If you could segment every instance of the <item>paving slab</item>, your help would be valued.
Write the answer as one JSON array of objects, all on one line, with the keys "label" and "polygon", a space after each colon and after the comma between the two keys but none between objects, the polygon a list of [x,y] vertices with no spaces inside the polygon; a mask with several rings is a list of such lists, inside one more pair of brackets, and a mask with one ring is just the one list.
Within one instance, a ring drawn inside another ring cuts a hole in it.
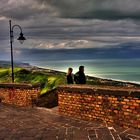
[{"label": "paving slab", "polygon": [[77,119],[70,117],[63,116],[58,113],[57,108],[53,109],[49,109],[37,107],[18,107],[0,103],[0,140],[140,140],[140,129],[134,129],[130,128],[126,129],[118,126],[112,125],[108,125],[102,122],[88,121]]}]

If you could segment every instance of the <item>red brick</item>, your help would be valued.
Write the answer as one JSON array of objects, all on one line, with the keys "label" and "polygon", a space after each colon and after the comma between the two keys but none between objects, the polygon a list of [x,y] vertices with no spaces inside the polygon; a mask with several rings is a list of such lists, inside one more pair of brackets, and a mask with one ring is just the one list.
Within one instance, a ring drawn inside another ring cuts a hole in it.
[{"label": "red brick", "polygon": [[134,106],[139,106],[139,104],[137,103],[133,103]]},{"label": "red brick", "polygon": [[127,109],[128,112],[132,112],[132,110],[131,109]]},{"label": "red brick", "polygon": [[129,106],[128,105],[124,105],[123,108],[129,108]]},{"label": "red brick", "polygon": [[129,102],[129,99],[124,99],[125,102]]},{"label": "red brick", "polygon": [[137,102],[135,103],[140,103],[140,99],[135,101]]},{"label": "red brick", "polygon": [[118,110],[114,110],[115,113],[118,113]]},{"label": "red brick", "polygon": [[130,109],[135,109],[137,107],[133,106],[130,106]]},{"label": "red brick", "polygon": [[126,102],[121,102],[121,104],[126,104]]},{"label": "red brick", "polygon": [[133,110],[133,113],[135,114],[139,113],[137,111]]},{"label": "red brick", "polygon": [[117,98],[113,98],[112,100],[117,101]]},{"label": "red brick", "polygon": [[102,99],[103,97],[102,96],[98,96],[98,99]]}]

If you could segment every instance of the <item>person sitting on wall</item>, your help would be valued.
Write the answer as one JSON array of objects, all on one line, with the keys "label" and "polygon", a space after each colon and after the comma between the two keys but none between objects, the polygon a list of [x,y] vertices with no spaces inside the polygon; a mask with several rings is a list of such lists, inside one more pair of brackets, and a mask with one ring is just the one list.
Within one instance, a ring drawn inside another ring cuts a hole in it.
[{"label": "person sitting on wall", "polygon": [[80,66],[79,69],[79,70],[74,76],[74,80],[76,84],[86,84],[86,77],[84,73],[84,66]]},{"label": "person sitting on wall", "polygon": [[67,84],[73,84],[74,83],[73,80],[72,71],[74,70],[72,68],[68,68],[67,79]]}]

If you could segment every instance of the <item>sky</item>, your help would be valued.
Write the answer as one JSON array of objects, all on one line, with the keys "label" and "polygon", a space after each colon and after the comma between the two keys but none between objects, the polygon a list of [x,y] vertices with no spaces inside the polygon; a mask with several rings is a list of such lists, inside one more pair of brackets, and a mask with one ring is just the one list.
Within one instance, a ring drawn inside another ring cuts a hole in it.
[{"label": "sky", "polygon": [[15,55],[21,55],[22,50],[39,49],[66,49],[89,48],[100,48],[104,50],[106,48],[123,48],[124,44],[133,44],[130,48],[136,50],[140,53],[140,0],[0,0],[0,59],[4,59],[8,57],[8,53],[10,52],[9,33],[9,20],[12,20],[12,25],[18,24],[22,27],[24,35],[27,39],[22,46],[16,39],[19,33],[19,29],[14,27],[14,51]]}]

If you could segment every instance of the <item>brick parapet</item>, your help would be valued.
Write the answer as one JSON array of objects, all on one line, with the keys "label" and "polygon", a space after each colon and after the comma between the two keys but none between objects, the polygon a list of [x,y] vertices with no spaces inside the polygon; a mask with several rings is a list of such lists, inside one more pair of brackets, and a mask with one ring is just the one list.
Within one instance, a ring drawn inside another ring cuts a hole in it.
[{"label": "brick parapet", "polygon": [[64,86],[59,86],[57,91],[58,93],[59,112],[65,115],[71,116],[87,120],[93,120],[95,119],[104,121],[108,123],[112,123],[125,127],[129,127],[140,128],[140,89],[138,88],[130,88],[110,87],[95,86],[77,85],[62,85]]},{"label": "brick parapet", "polygon": [[5,84],[0,84],[0,96],[1,102],[5,103],[10,104],[21,106],[32,106],[33,102],[33,101],[37,99],[40,93],[40,84],[23,84],[7,83],[3,83]]}]

